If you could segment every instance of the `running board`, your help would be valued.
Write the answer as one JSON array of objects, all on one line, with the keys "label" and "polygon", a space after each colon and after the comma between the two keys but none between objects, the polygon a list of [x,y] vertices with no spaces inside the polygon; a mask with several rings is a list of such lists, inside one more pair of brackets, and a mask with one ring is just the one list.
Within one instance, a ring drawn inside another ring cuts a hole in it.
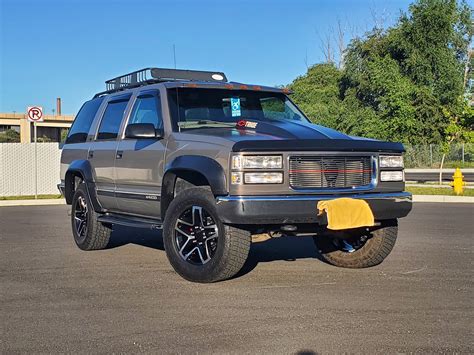
[{"label": "running board", "polygon": [[115,225],[119,225],[137,228],[150,229],[162,229],[162,224],[161,220],[155,219],[151,219],[139,217],[124,215],[116,214],[112,214],[108,214],[102,215],[98,217],[98,221],[102,223],[110,224]]}]

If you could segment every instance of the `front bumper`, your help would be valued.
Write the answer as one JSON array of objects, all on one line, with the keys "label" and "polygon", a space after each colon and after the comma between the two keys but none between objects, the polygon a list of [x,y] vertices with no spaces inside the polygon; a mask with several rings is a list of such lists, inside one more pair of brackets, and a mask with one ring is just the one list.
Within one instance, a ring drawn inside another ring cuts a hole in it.
[{"label": "front bumper", "polygon": [[220,217],[224,223],[235,224],[294,224],[307,223],[326,224],[326,221],[317,216],[317,201],[334,199],[340,197],[346,197],[365,200],[369,205],[373,213],[376,220],[384,220],[404,217],[412,210],[412,197],[411,193],[405,192],[398,192],[396,193],[374,193],[343,195],[301,195],[279,196],[223,196],[217,197],[217,209]]}]

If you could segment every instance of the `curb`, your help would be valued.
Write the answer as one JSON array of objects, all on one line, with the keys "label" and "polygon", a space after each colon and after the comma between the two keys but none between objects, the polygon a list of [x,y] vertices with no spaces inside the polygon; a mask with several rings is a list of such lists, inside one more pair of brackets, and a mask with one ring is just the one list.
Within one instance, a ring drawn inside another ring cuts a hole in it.
[{"label": "curb", "polygon": [[412,201],[415,202],[425,202],[446,203],[474,203],[474,196],[460,196],[438,195],[413,195],[412,197]]},{"label": "curb", "polygon": [[[414,183],[406,182],[405,185],[407,187],[415,187],[434,188],[445,188],[452,190],[452,186],[447,184],[443,184],[441,185],[437,184],[425,183]],[[464,186],[464,189],[474,189],[474,184],[470,182],[466,182]]]},{"label": "curb", "polygon": [[65,199],[60,198],[62,199],[40,199],[34,200],[36,199],[30,200],[0,200],[0,207],[17,206],[32,206],[53,205],[64,205],[65,203]]}]

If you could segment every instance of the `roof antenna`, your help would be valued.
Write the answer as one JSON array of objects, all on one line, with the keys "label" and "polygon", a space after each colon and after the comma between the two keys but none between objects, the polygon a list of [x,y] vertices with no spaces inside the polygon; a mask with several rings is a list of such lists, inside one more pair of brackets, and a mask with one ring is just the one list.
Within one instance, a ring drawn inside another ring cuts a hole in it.
[{"label": "roof antenna", "polygon": [[173,44],[173,48],[174,64],[174,69],[176,69],[176,57],[175,44]]}]

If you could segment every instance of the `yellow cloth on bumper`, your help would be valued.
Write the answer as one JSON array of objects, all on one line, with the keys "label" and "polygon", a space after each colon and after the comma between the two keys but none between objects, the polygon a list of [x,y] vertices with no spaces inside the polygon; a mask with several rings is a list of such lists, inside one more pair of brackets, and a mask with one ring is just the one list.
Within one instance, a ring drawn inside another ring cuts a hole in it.
[{"label": "yellow cloth on bumper", "polygon": [[318,202],[317,207],[320,215],[326,212],[328,224],[327,228],[333,230],[339,230],[370,226],[374,226],[374,216],[367,202],[363,200],[347,198],[337,198],[339,199],[320,201]]}]

